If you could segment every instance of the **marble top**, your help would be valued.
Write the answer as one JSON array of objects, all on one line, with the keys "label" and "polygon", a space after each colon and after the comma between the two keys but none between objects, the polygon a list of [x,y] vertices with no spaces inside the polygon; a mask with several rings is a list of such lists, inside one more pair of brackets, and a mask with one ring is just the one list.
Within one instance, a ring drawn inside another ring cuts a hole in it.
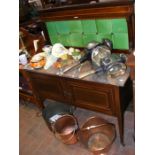
[{"label": "marble top", "polygon": [[[71,78],[78,79],[80,79],[79,76],[86,72],[93,70],[94,70],[94,68],[90,61],[86,61],[85,63],[81,65],[81,64],[68,71],[64,73],[63,74],[63,70],[66,68],[58,69],[57,69],[51,66],[50,68],[46,70],[42,68],[40,69],[34,69],[29,66],[29,64],[27,64],[24,68],[25,70],[29,70],[38,73],[47,74],[59,76]],[[128,66],[126,72],[124,75],[123,75],[119,77],[115,78],[107,78],[107,75],[101,71],[102,72],[92,74],[92,75],[87,76],[81,79],[82,80],[96,82],[98,83],[109,84],[117,86],[124,86],[126,82],[129,77],[130,72],[130,68]],[[76,63],[78,62],[74,62],[72,63]]]}]

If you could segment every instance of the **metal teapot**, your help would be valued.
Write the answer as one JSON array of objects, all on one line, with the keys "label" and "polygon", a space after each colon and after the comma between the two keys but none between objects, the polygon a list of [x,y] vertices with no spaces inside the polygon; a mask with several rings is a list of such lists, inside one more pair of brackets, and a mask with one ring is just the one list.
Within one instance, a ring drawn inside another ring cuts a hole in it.
[{"label": "metal teapot", "polygon": [[103,39],[102,42],[97,45],[92,49],[91,54],[91,60],[93,64],[94,65],[98,67],[101,66],[101,63],[100,63],[102,59],[106,58],[111,56],[112,44],[112,42],[111,41],[107,39]]}]

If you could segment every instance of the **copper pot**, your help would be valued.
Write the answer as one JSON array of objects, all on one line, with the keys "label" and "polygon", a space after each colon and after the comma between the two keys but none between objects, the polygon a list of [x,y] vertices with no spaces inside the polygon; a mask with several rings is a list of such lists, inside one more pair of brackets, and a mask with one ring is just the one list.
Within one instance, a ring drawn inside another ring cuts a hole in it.
[{"label": "copper pot", "polygon": [[89,149],[94,155],[98,155],[102,153],[107,153],[109,150],[112,144],[115,139],[116,134],[115,130],[115,126],[114,125],[99,117],[90,117],[82,126],[80,129],[79,134],[80,141],[85,145],[85,147]]},{"label": "copper pot", "polygon": [[76,132],[77,132],[78,128],[78,123],[76,119],[73,115],[66,114],[64,115],[63,115],[59,118],[58,118],[54,124],[54,126],[53,127],[56,138],[57,138],[65,144],[73,144],[77,143],[78,140]]}]

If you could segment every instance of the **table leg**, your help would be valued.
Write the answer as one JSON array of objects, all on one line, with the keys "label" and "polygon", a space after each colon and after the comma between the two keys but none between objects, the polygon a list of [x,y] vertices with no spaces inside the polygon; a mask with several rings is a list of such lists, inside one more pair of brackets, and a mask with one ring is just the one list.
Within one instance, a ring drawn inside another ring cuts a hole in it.
[{"label": "table leg", "polygon": [[118,120],[118,130],[119,128],[120,141],[123,146],[125,146],[124,141],[124,117],[123,116],[125,115],[120,113],[117,118]]}]

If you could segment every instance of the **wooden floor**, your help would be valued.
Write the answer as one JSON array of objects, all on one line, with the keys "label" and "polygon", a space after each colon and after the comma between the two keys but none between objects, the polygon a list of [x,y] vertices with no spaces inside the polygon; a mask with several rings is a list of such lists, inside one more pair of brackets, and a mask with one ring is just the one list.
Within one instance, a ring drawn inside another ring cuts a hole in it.
[{"label": "wooden floor", "polygon": [[[77,144],[71,145],[66,145],[62,143],[54,137],[53,133],[47,127],[45,122],[41,116],[36,115],[39,110],[32,104],[26,104],[20,103],[19,114],[20,114],[20,118],[19,122],[20,124],[20,147],[19,154],[22,155],[92,155],[91,151],[90,153],[79,141]],[[91,111],[78,108],[77,108],[74,114],[77,118],[79,123],[79,125],[85,121],[88,117],[93,116],[100,116],[109,121],[112,123],[116,124],[117,136],[110,150],[107,154],[108,155],[134,155],[135,150],[135,146],[133,137],[134,133],[134,116],[133,112],[129,111],[125,111],[125,147],[123,147],[120,143],[118,129],[117,122],[116,118],[112,117],[99,113],[98,113]]]}]

